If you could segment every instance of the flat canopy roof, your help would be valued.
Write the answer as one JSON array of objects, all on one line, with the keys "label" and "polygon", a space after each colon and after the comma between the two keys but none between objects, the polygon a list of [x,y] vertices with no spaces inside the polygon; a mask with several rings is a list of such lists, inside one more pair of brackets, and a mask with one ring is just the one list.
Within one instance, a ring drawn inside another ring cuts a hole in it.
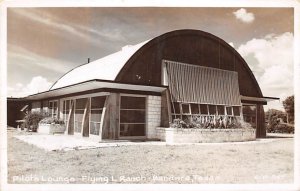
[{"label": "flat canopy roof", "polygon": [[260,102],[265,104],[270,101],[280,100],[278,99],[280,98],[272,97],[258,97],[242,96],[241,94],[241,99],[243,103],[243,101],[256,102]]},{"label": "flat canopy roof", "polygon": [[45,99],[50,97],[54,97],[66,95],[81,92],[97,89],[106,88],[114,89],[131,90],[141,91],[154,92],[161,92],[167,88],[167,87],[163,86],[159,87],[155,86],[140,85],[132,84],[117,83],[112,81],[105,81],[97,79],[93,80],[91,80],[76,84],[56,89],[43,92],[31,95],[27,97],[25,97],[29,100],[38,100]]}]

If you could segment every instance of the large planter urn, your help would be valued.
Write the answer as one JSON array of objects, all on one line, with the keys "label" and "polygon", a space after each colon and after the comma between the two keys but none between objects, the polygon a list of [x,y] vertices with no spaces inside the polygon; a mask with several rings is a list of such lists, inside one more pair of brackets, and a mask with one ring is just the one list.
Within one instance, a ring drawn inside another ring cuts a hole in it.
[{"label": "large planter urn", "polygon": [[65,132],[66,128],[67,127],[63,124],[39,124],[37,131],[38,133],[43,134],[63,134]]}]

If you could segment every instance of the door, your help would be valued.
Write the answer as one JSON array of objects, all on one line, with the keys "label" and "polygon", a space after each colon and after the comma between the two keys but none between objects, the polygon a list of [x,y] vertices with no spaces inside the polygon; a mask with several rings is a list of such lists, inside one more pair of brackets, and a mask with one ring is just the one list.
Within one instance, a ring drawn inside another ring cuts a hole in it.
[{"label": "door", "polygon": [[120,139],[137,138],[145,138],[146,134],[146,97],[128,96],[121,96],[120,111],[120,116],[119,135]]}]

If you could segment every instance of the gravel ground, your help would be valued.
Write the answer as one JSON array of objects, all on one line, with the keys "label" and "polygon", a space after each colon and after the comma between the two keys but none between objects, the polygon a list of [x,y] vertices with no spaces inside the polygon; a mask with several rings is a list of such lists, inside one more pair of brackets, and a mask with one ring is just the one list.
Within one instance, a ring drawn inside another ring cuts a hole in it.
[{"label": "gravel ground", "polygon": [[98,184],[115,183],[293,183],[293,160],[294,156],[293,147],[293,138],[272,138],[272,140],[267,142],[258,142],[254,144],[242,144],[238,143],[232,144],[178,145],[169,146],[167,145],[138,145],[115,147],[99,148],[87,150],[83,150],[47,152],[34,146],[23,142],[12,136],[25,134],[9,128],[8,133],[8,183],[94,183]]}]

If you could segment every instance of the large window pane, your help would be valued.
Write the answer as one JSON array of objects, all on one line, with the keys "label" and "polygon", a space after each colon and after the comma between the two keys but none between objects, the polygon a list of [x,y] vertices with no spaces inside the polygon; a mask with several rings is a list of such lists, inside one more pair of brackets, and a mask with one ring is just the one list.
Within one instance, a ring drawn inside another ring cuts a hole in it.
[{"label": "large window pane", "polygon": [[120,136],[145,136],[145,124],[121,124],[120,127]]},{"label": "large window pane", "polygon": [[189,114],[190,113],[189,104],[181,104],[182,108],[182,112],[185,114]]},{"label": "large window pane", "polygon": [[99,135],[100,125],[100,123],[92,122],[90,122],[90,134],[97,135]]},{"label": "large window pane", "polygon": [[226,106],[222,106],[218,105],[217,107],[218,113],[218,115],[225,115],[225,108],[224,107]]},{"label": "large window pane", "polygon": [[216,106],[214,105],[209,105],[209,114],[211,115],[215,115],[216,113]]},{"label": "large window pane", "polygon": [[101,121],[102,109],[100,110],[91,110],[90,121],[96,122],[100,122]]},{"label": "large window pane", "polygon": [[64,101],[66,102],[65,109],[68,110],[70,109],[70,100],[68,100]]},{"label": "large window pane", "polygon": [[75,120],[78,121],[82,121],[83,120],[84,110],[76,110],[75,113]]},{"label": "large window pane", "polygon": [[240,107],[238,106],[233,106],[233,112],[234,116],[240,116]]},{"label": "large window pane", "polygon": [[226,111],[227,115],[232,115],[232,107],[226,107]]},{"label": "large window pane", "polygon": [[191,113],[194,114],[199,114],[199,109],[198,104],[191,104]]},{"label": "large window pane", "polygon": [[145,123],[145,111],[143,110],[123,110],[121,111],[120,122],[123,123]]},{"label": "large window pane", "polygon": [[87,98],[82,98],[80,99],[76,99],[76,109],[85,109],[85,107],[87,102]]},{"label": "large window pane", "polygon": [[201,114],[208,114],[208,112],[207,105],[203,104],[200,104],[200,108]]},{"label": "large window pane", "polygon": [[105,103],[106,97],[107,96],[99,96],[97,97],[92,97],[91,100],[91,109],[98,108],[103,108]]},{"label": "large window pane", "polygon": [[122,96],[121,99],[121,109],[145,109],[145,97],[134,97]]},{"label": "large window pane", "polygon": [[57,101],[54,101],[53,103],[53,107],[56,108],[57,108]]},{"label": "large window pane", "polygon": [[180,106],[178,102],[172,102],[171,109],[172,113],[180,114]]}]

